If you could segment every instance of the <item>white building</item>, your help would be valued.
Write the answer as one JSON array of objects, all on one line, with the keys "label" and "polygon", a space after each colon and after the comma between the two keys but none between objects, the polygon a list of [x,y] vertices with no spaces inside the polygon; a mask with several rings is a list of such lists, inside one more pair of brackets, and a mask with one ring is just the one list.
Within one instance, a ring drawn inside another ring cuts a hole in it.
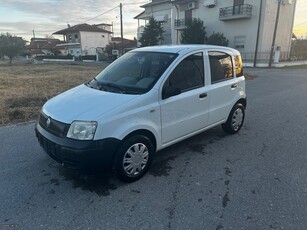
[{"label": "white building", "polygon": [[150,17],[153,17],[162,24],[165,31],[163,35],[164,39],[161,44],[180,44],[181,32],[193,18],[197,18],[201,19],[206,27],[207,36],[209,36],[214,32],[221,32],[229,41],[229,46],[238,49],[242,54],[244,61],[254,62],[255,58],[255,53],[257,53],[257,63],[262,62],[267,63],[269,59],[271,49],[273,42],[274,29],[275,29],[278,7],[280,4],[280,9],[274,47],[274,55],[273,57],[275,62],[288,59],[290,54],[291,42],[296,4],[297,0],[151,0],[153,2],[143,5],[144,11],[134,18],[139,20],[138,37],[139,40],[143,29]]},{"label": "white building", "polygon": [[66,47],[67,54],[70,54],[78,58],[80,55],[95,55],[100,50],[105,48],[111,41],[111,36],[112,32],[109,30],[112,25],[106,24],[93,25],[83,24],[78,24],[80,25],[70,26],[68,24],[68,28],[56,32],[53,34],[62,34],[66,43],[60,45]]}]

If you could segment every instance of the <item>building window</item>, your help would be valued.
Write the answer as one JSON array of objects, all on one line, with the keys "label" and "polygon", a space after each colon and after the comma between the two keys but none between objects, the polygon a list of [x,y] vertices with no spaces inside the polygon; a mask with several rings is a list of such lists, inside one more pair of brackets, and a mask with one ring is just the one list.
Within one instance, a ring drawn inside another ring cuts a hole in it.
[{"label": "building window", "polygon": [[69,40],[72,40],[72,36],[70,34],[68,37]]},{"label": "building window", "polygon": [[78,35],[76,33],[75,38],[76,39],[78,39]]},{"label": "building window", "polygon": [[239,49],[244,49],[245,47],[246,36],[242,35],[240,36],[235,36],[234,39],[234,48]]},{"label": "building window", "polygon": [[244,4],[244,0],[234,0],[234,6],[243,5]]}]

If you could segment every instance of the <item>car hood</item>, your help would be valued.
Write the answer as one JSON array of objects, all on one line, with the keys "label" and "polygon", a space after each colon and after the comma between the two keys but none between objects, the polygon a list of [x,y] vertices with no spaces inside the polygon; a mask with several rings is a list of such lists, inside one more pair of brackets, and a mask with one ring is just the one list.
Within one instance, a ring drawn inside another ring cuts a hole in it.
[{"label": "car hood", "polygon": [[112,110],[127,103],[137,97],[137,95],[122,94],[103,91],[93,89],[84,85],[80,85],[57,96],[47,101],[43,107],[43,113],[44,113],[54,119],[68,124],[76,120],[81,120],[92,121],[103,114]]}]

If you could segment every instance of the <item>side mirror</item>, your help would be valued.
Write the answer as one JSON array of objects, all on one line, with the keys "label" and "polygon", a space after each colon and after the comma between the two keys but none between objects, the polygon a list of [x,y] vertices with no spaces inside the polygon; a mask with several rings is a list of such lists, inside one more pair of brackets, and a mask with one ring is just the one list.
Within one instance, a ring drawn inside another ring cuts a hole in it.
[{"label": "side mirror", "polygon": [[162,94],[162,99],[167,99],[167,98],[181,94],[181,90],[177,87],[169,86],[171,87],[167,87],[163,89]]}]

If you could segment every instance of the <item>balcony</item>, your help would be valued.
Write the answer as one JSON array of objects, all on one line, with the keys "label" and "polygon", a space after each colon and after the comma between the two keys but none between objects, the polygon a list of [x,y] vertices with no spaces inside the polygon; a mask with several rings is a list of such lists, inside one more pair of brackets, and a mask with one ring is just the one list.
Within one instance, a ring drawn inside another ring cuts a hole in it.
[{"label": "balcony", "polygon": [[174,28],[177,30],[185,29],[187,26],[187,25],[191,24],[191,23],[193,19],[189,18],[190,19],[175,19]]},{"label": "balcony", "polygon": [[239,5],[221,8],[220,7],[219,15],[219,19],[222,21],[232,20],[243,19],[250,19],[252,16],[252,5],[246,4],[242,4],[244,5]]}]

